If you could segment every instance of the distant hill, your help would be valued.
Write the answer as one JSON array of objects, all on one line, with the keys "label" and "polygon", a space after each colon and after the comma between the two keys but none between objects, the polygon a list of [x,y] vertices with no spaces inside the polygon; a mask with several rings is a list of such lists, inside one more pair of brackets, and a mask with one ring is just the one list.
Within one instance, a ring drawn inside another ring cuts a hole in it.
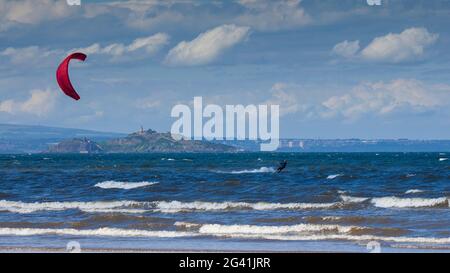
[{"label": "distant hill", "polygon": [[20,125],[4,124],[0,124],[0,153],[33,153],[45,151],[48,149],[48,145],[52,143],[57,143],[67,139],[76,138],[88,138],[94,141],[103,141],[110,139],[124,136],[124,134],[117,133],[101,132],[89,130],[40,126]]},{"label": "distant hill", "polygon": [[129,153],[182,152],[234,152],[238,150],[231,146],[205,141],[183,140],[174,140],[170,133],[161,133],[151,130],[146,130],[148,131],[137,132],[124,137],[112,139],[96,143],[96,142],[86,139],[81,139],[77,138],[63,141],[56,145],[51,145],[49,148],[49,152],[63,153]]}]

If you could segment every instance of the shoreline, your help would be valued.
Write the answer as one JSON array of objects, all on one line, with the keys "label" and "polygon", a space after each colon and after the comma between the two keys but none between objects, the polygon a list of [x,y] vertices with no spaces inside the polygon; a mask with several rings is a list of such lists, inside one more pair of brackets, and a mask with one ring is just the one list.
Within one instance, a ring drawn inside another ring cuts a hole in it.
[{"label": "shoreline", "polygon": [[137,249],[129,248],[89,248],[83,249],[79,252],[72,252],[62,248],[29,247],[0,247],[0,253],[65,253],[69,254],[88,253],[333,253],[328,251],[278,251],[240,250],[213,250],[207,249],[203,250],[189,249],[143,249],[135,248]]}]

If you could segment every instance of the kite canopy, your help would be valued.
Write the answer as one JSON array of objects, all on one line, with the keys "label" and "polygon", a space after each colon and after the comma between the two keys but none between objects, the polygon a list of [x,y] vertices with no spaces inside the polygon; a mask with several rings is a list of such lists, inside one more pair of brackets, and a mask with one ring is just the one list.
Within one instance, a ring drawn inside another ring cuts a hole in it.
[{"label": "kite canopy", "polygon": [[85,54],[81,53],[74,53],[67,56],[59,66],[56,73],[57,82],[61,89],[66,95],[71,97],[76,100],[80,100],[80,97],[73,87],[69,77],[69,64],[72,59],[78,59],[76,60],[84,61],[87,57]]}]

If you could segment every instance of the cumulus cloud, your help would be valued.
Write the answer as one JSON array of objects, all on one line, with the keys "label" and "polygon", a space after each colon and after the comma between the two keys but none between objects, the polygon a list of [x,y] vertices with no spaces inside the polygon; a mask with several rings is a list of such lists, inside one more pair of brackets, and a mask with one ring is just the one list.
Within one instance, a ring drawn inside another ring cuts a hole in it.
[{"label": "cumulus cloud", "polygon": [[121,56],[127,53],[135,52],[139,50],[144,50],[148,54],[153,54],[167,44],[169,40],[169,35],[162,33],[158,33],[148,37],[137,38],[131,43],[127,45],[120,43],[114,43],[103,47],[98,43],[93,44],[90,46],[83,48],[75,49],[71,50],[72,52],[76,51],[80,51],[89,54],[103,54],[115,56]]},{"label": "cumulus cloud", "polygon": [[321,92],[317,92],[299,85],[279,82],[274,84],[270,91],[270,97],[261,104],[274,105],[280,105],[280,116],[295,114],[300,118],[326,119],[338,117],[348,121],[358,120],[366,115],[384,116],[388,116],[400,113],[406,113],[411,114],[428,112],[437,110],[450,105],[450,85],[440,84],[428,84],[415,79],[397,79],[387,82],[371,82],[361,83],[355,86],[346,92],[333,90],[321,90]]},{"label": "cumulus cloud", "polygon": [[[138,28],[147,28],[156,26],[157,24],[178,22],[183,17],[182,13],[175,10],[171,10],[172,5],[180,1],[173,0],[128,0],[108,1],[89,3],[93,1],[82,2],[82,6],[69,6],[65,0],[0,0],[0,31],[4,31],[14,26],[21,25],[32,25],[41,23],[47,21],[63,20],[66,18],[78,18],[89,19],[108,14],[116,17],[128,26]],[[186,1],[186,4],[190,3]]]},{"label": "cumulus cloud", "polygon": [[365,114],[370,113],[380,115],[388,114],[398,110],[405,110],[414,112],[428,110],[432,110],[446,104],[450,97],[450,86],[436,86],[434,85],[428,86],[420,81],[413,79],[397,79],[387,83],[381,82],[360,84],[348,93],[342,95],[330,97],[321,104],[324,108],[321,114],[325,117],[342,116],[348,119],[356,119]]},{"label": "cumulus cloud", "polygon": [[68,50],[60,49],[50,49],[45,47],[33,46],[18,48],[10,47],[0,51],[0,58],[6,58],[12,65],[24,65],[42,67],[49,65],[54,65],[69,53],[79,51],[89,55],[96,54],[100,54],[112,56],[116,60],[132,53],[139,53],[141,57],[152,55],[155,53],[168,43],[169,37],[166,33],[158,33],[157,34],[147,37],[138,38],[129,44],[115,43],[107,45],[102,47],[99,43],[95,43],[87,47]]},{"label": "cumulus cloud", "polygon": [[54,50],[43,48],[36,46],[28,46],[30,47],[17,48],[9,47],[0,52],[0,57],[8,58],[11,63],[17,65],[27,64],[28,65],[38,65],[38,66],[47,64],[52,61],[64,52],[61,50]]},{"label": "cumulus cloud", "polygon": [[399,62],[414,59],[423,55],[425,48],[435,43],[440,35],[431,33],[425,28],[409,28],[398,34],[389,33],[385,36],[375,38],[361,53],[362,57],[369,60]]},{"label": "cumulus cloud", "polygon": [[335,54],[347,58],[357,57],[363,60],[367,61],[382,62],[397,63],[416,60],[422,57],[425,53],[425,49],[432,45],[437,41],[439,34],[431,33],[425,28],[409,28],[400,33],[390,33],[384,36],[374,38],[366,47],[359,51],[359,41],[345,41],[335,45],[332,51]]},{"label": "cumulus cloud", "polygon": [[[12,26],[24,24],[36,24],[47,21],[71,19],[90,19],[104,15],[113,16],[128,27],[148,30],[153,29],[158,29],[162,27],[183,25],[189,27],[198,26],[199,21],[204,28],[213,25],[230,24],[245,25],[261,31],[273,31],[304,26],[312,22],[312,18],[306,12],[301,5],[301,0],[264,0],[210,1],[148,0],[129,0],[105,1],[92,3],[86,1],[80,7],[67,5],[65,0],[0,0],[0,31],[8,29]],[[214,16],[211,15],[211,9],[215,12]],[[219,5],[221,10],[217,12]]]},{"label": "cumulus cloud", "polygon": [[[188,1],[168,0],[130,0],[126,1],[117,1],[105,3],[102,5],[92,5],[89,9],[85,8],[85,16],[92,17],[105,13],[118,15],[128,26],[135,28],[146,29],[169,24],[179,24],[182,22],[188,25],[195,25],[199,22],[203,22],[208,25],[212,22],[217,25],[233,23],[239,25],[246,25],[261,31],[271,31],[292,28],[309,24],[312,20],[301,6],[301,0],[249,0],[227,1],[218,2],[216,1]],[[212,7],[217,12],[217,6],[221,6],[225,12],[227,7],[223,7],[226,2],[233,7],[233,13],[219,13],[214,16],[209,15]]]},{"label": "cumulus cloud", "polygon": [[24,101],[17,101],[12,99],[3,101],[0,102],[0,112],[5,112],[11,114],[16,114],[25,113],[34,115],[39,116],[44,116],[48,114],[53,108],[55,104],[56,100],[57,93],[49,89],[45,90],[32,90],[28,99]]},{"label": "cumulus cloud", "polygon": [[262,31],[269,30],[269,31],[292,28],[302,26],[309,24],[312,20],[311,18],[300,5],[301,0],[282,0],[278,1],[268,0],[240,0],[237,2],[246,8],[245,12],[234,19],[237,24],[246,25]]},{"label": "cumulus cloud", "polygon": [[132,28],[143,29],[147,30],[151,28],[155,29],[159,26],[165,24],[172,24],[179,23],[185,18],[184,14],[189,12],[184,10],[179,11],[177,9],[184,6],[190,8],[194,5],[199,6],[199,3],[187,1],[169,0],[127,0],[125,1],[107,1],[100,3],[89,3],[83,4],[83,9],[82,16],[86,18],[94,18],[105,14],[115,16],[126,25]]},{"label": "cumulus cloud", "polygon": [[342,42],[335,45],[332,51],[335,54],[343,57],[348,58],[354,57],[359,50],[360,48],[359,41],[348,41],[346,40]]},{"label": "cumulus cloud", "polygon": [[67,5],[66,1],[52,0],[41,0],[37,1],[33,0],[0,0],[0,25],[3,25],[5,29],[9,26],[16,24],[35,24],[46,21],[63,18],[71,14],[75,10]]},{"label": "cumulus cloud", "polygon": [[274,84],[271,89],[271,98],[261,104],[270,105],[280,105],[280,116],[296,113],[305,110],[303,105],[301,105],[297,94],[291,91],[288,84],[279,82]]},{"label": "cumulus cloud", "polygon": [[221,53],[239,43],[243,41],[247,36],[249,32],[249,27],[244,27],[233,25],[223,25],[202,33],[192,41],[183,41],[170,50],[164,62],[169,65],[202,65],[207,64],[215,60]]}]

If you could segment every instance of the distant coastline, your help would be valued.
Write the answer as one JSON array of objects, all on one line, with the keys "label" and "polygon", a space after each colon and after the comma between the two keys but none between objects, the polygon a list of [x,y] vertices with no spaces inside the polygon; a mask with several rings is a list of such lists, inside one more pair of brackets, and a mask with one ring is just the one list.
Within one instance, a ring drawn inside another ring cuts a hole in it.
[{"label": "distant coastline", "polygon": [[[10,154],[54,152],[68,152],[81,153],[88,152],[128,153],[175,152],[179,153],[188,152],[258,152],[260,147],[260,141],[254,140],[191,141],[186,140],[181,142],[172,140],[169,133],[161,133],[151,130],[144,131],[147,137],[143,137],[142,132],[138,131],[130,134],[103,132],[89,130],[39,126],[20,125],[0,124],[0,154]],[[276,152],[450,152],[450,140],[428,140],[394,139],[303,139],[288,138],[280,140],[280,146]],[[59,151],[57,146],[62,144]]]}]

